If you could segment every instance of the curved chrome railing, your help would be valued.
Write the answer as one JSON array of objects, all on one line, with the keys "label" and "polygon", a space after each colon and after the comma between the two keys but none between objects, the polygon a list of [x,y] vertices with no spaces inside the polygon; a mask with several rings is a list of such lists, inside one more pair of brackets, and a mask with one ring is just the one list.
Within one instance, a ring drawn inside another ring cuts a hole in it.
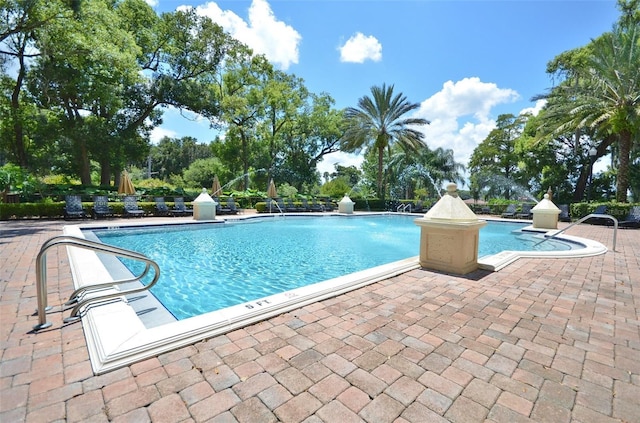
[{"label": "curved chrome railing", "polygon": [[590,218],[604,218],[612,220],[614,224],[613,242],[612,250],[615,251],[616,247],[617,236],[618,224],[618,220],[614,217],[610,215],[604,214],[590,214],[583,217],[577,221],[572,223],[566,227],[562,229],[557,231],[550,235],[545,235],[545,238],[533,246],[534,247],[548,240],[552,239],[558,235],[564,232],[570,228],[587,220]]},{"label": "curved chrome railing", "polygon": [[[90,304],[147,290],[154,286],[160,276],[160,269],[156,262],[141,253],[69,235],[60,235],[47,240],[42,246],[36,258],[36,277],[39,324],[33,327],[35,331],[52,326],[51,323],[46,321],[46,311],[51,308],[47,306],[47,276],[46,253],[51,248],[63,245],[76,247],[144,262],[146,267],[141,274],[132,278],[83,286],[74,291],[65,305],[75,304],[69,318],[64,319],[65,323],[79,319],[79,313],[82,308]],[[139,281],[147,275],[153,267],[154,273],[152,281],[148,284],[137,288],[105,294],[83,299],[87,293],[95,292],[126,283]]]}]

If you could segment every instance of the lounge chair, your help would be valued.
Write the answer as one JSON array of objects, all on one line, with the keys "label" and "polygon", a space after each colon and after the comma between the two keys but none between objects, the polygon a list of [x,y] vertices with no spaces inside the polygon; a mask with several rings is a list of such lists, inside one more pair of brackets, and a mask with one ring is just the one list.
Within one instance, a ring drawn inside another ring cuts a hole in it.
[{"label": "lounge chair", "polygon": [[235,203],[235,201],[232,196],[227,199],[227,209],[229,210],[228,213],[231,214],[238,214],[239,211]]},{"label": "lounge chair", "polygon": [[212,198],[216,204],[216,215],[221,215],[226,213],[225,209],[222,206],[221,202],[219,198],[214,196]]},{"label": "lounge chair", "polygon": [[313,198],[311,206],[311,211],[316,212],[321,212],[325,211],[325,210],[324,206],[318,203],[316,198]]},{"label": "lounge chair", "polygon": [[[597,217],[593,217],[584,221],[584,223],[586,223],[594,225],[607,225],[612,224],[612,221],[606,218]],[[608,214],[607,211],[607,206],[605,205],[601,205],[596,207],[592,214]]]},{"label": "lounge chair", "polygon": [[294,204],[292,199],[290,198],[287,199],[287,203],[286,205],[287,211],[293,212],[297,212],[306,211],[301,207],[299,207]]},{"label": "lounge chair", "polygon": [[308,212],[312,211],[312,207],[311,206],[306,198],[302,198],[301,201],[303,210],[306,212]]},{"label": "lounge chair", "polygon": [[324,206],[326,212],[327,211],[331,212],[335,210],[335,208],[330,198],[326,198]]},{"label": "lounge chair", "polygon": [[94,219],[101,218],[113,217],[113,209],[109,206],[108,201],[108,196],[93,196],[94,203],[92,209],[92,214]]},{"label": "lounge chair", "polygon": [[212,197],[216,204],[216,215],[222,215],[231,213],[229,208],[225,206],[223,208],[222,201],[217,197]]},{"label": "lounge chair", "polygon": [[504,213],[501,214],[501,217],[504,218],[512,218],[516,217],[517,210],[515,204],[509,204],[506,209]]},{"label": "lounge chair", "polygon": [[570,216],[569,205],[567,204],[562,204],[558,206],[560,210],[560,213],[558,219],[563,222],[570,222],[571,220]]},{"label": "lounge chair", "polygon": [[153,214],[160,216],[170,216],[173,214],[172,213],[168,206],[166,205],[164,197],[156,197],[154,198],[155,204],[155,213]]},{"label": "lounge chair", "polygon": [[82,205],[81,198],[79,195],[66,195],[65,198],[64,215],[64,219],[80,218],[84,218],[88,217],[88,216]]},{"label": "lounge chair", "polygon": [[424,204],[422,200],[417,200],[413,208],[413,212],[416,213],[422,213],[424,210]]},{"label": "lounge chair", "polygon": [[627,216],[621,221],[617,224],[620,228],[624,228],[639,229],[640,227],[640,206],[633,206],[630,210]]},{"label": "lounge chair", "polygon": [[516,214],[516,218],[521,219],[532,219],[532,214],[531,210],[533,206],[532,204],[524,203],[523,203],[521,207],[521,212],[520,212]]},{"label": "lounge chair", "polygon": [[193,209],[186,207],[183,197],[175,197],[174,200],[174,206],[171,213],[179,215],[184,215],[193,214]]},{"label": "lounge chair", "polygon": [[144,215],[144,211],[138,206],[136,197],[132,195],[124,196],[124,209],[123,209],[125,217],[141,217]]}]

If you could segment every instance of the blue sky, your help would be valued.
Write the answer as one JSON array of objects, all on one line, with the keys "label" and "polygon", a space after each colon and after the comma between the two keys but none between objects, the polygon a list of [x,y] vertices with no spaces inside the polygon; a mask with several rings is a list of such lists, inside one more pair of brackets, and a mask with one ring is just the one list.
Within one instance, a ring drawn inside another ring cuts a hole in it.
[{"label": "blue sky", "polygon": [[[501,0],[497,1],[427,0],[240,0],[209,2],[193,0],[149,0],[158,13],[191,6],[223,26],[225,30],[269,59],[274,66],[304,79],[307,87],[314,93],[326,92],[336,100],[335,108],[356,106],[358,99],[369,94],[372,85],[392,84],[412,102],[421,104],[418,115],[433,122],[424,130],[428,146],[454,149],[455,159],[466,165],[473,150],[491,131],[499,114],[508,113],[516,114],[541,107],[530,99],[535,95],[546,92],[554,83],[545,72],[547,63],[562,52],[588,44],[590,40],[611,29],[619,16],[615,0]],[[192,136],[203,142],[209,142],[216,136],[207,121],[192,115],[169,110],[164,114],[164,124],[153,132],[154,141],[166,135],[173,137]],[[341,153],[327,156],[319,168],[320,172],[333,171],[334,163],[359,165],[362,157]]]}]

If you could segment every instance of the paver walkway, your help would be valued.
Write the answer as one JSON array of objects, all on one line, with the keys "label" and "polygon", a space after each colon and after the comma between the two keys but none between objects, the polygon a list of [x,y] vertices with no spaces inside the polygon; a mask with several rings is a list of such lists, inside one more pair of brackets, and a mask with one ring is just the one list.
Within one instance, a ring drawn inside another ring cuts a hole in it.
[{"label": "paver walkway", "polygon": [[[303,422],[555,422],[640,422],[640,230],[620,230],[617,251],[591,258],[571,259],[522,259],[495,274],[479,271],[463,277],[416,270],[298,310],[101,375],[92,375],[81,324],[62,325],[62,313],[51,313],[52,328],[36,334],[29,331],[36,322],[35,256],[45,239],[60,234],[63,221],[0,222],[0,422],[9,422]],[[62,248],[48,255],[49,304],[60,305],[73,288],[66,252]],[[611,247],[613,229],[579,224],[568,233],[588,237]]]}]

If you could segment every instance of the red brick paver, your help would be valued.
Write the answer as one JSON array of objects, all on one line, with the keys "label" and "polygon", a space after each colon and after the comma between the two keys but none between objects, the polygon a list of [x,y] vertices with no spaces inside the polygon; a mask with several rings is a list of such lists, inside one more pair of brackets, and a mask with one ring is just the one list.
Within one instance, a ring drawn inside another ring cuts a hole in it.
[{"label": "red brick paver", "polygon": [[[125,422],[409,422],[588,422],[640,422],[640,230],[619,230],[616,250],[596,257],[572,259],[523,259],[496,273],[480,271],[461,277],[418,269],[294,311],[98,376],[92,374],[81,324],[63,324],[59,307],[72,290],[71,272],[65,249],[52,250],[48,255],[49,301],[56,308],[48,317],[54,326],[35,334],[31,329],[36,323],[35,257],[41,245],[50,237],[61,234],[62,221],[30,221],[0,222],[0,422],[102,421]],[[579,225],[569,230],[569,234],[591,238],[611,247],[613,230],[606,227]]]}]

